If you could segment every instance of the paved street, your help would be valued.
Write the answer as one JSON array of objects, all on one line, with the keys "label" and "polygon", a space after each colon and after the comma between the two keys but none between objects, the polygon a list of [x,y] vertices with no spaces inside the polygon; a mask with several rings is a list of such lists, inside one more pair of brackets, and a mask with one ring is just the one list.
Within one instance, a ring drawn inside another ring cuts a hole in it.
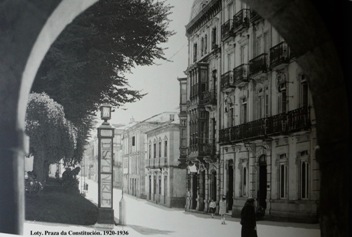
[{"label": "paved street", "polygon": [[[221,225],[219,217],[212,218],[208,215],[193,213],[188,213],[181,209],[173,209],[162,207],[144,200],[138,199],[129,195],[124,195],[126,206],[126,219],[127,227],[116,226],[114,230],[127,230],[130,236],[158,235],[173,236],[217,236],[228,237],[240,236],[240,228],[239,219],[235,218],[228,218],[226,225]],[[258,237],[271,237],[275,236],[296,237],[316,237],[320,236],[320,231],[317,225],[277,222],[261,221],[257,223]],[[60,232],[64,230],[80,231],[84,230],[89,231],[94,231],[96,227],[90,226],[67,226],[60,224],[30,222],[25,222],[25,236],[29,236],[31,230],[33,235],[33,231],[42,230],[43,233],[46,230],[56,230]],[[87,194],[87,198],[96,203],[97,201],[97,183],[86,179],[89,186],[89,190]],[[115,217],[118,218],[119,212],[119,202],[121,198],[121,190],[114,189],[114,203]]]}]

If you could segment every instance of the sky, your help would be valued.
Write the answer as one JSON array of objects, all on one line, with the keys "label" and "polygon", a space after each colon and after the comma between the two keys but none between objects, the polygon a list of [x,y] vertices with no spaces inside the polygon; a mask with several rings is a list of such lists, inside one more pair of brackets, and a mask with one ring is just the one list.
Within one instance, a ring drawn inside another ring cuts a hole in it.
[{"label": "sky", "polygon": [[135,121],[141,121],[156,114],[167,111],[178,111],[179,101],[179,83],[177,78],[186,76],[184,72],[186,70],[188,58],[187,51],[188,51],[187,38],[185,35],[185,25],[189,22],[191,9],[194,0],[166,0],[173,7],[172,13],[169,17],[172,21],[169,25],[169,30],[176,31],[175,35],[171,36],[167,43],[160,45],[166,48],[165,55],[171,62],[158,60],[155,65],[150,66],[138,67],[132,69],[132,74],[125,74],[128,79],[131,89],[142,90],[143,93],[148,93],[141,100],[134,103],[127,104],[122,107],[126,110],[118,109],[112,114],[111,122],[115,124],[128,124],[133,117]]}]

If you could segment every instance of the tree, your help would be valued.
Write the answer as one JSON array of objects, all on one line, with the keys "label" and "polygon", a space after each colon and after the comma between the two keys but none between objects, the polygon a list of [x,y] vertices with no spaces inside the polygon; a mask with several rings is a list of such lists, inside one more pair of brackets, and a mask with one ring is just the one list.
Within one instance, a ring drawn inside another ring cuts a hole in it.
[{"label": "tree", "polygon": [[39,94],[35,93],[30,94],[26,115],[26,132],[30,138],[30,151],[34,157],[33,170],[36,174],[39,181],[43,181],[48,173],[49,165],[57,162],[61,159],[65,157],[66,160],[73,156],[76,141],[76,130],[72,123],[66,120],[62,106],[57,103],[47,95],[44,93]]},{"label": "tree", "polygon": [[152,65],[155,59],[164,59],[163,50],[158,44],[166,42],[173,32],[167,30],[171,7],[166,5],[164,1],[142,0],[101,0],[79,16],[67,27],[50,49],[43,62],[37,74],[32,90],[36,92],[45,92],[63,106],[67,117],[78,128],[77,141],[77,148],[75,152],[75,159],[79,162],[82,156],[83,150],[89,131],[92,127],[92,119],[101,103],[107,102],[116,107],[141,99],[145,95],[138,91],[130,89],[125,73],[137,65]]}]

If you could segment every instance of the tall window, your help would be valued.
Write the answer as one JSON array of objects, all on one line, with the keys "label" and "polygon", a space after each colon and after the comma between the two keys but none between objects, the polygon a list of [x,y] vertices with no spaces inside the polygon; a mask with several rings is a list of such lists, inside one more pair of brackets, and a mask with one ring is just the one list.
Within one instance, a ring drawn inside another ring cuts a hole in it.
[{"label": "tall window", "polygon": [[286,111],[287,96],[286,93],[286,84],[284,79],[280,79],[279,82],[279,86],[278,103],[278,112],[281,113],[285,113]]},{"label": "tall window", "polygon": [[254,57],[255,57],[261,54],[262,52],[262,37],[261,35],[257,37],[256,37],[254,45],[255,47],[254,53]]},{"label": "tall window", "polygon": [[269,53],[270,47],[270,41],[268,32],[265,32],[264,35],[264,53]]},{"label": "tall window", "polygon": [[302,199],[308,199],[309,197],[309,193],[310,171],[309,173],[310,168],[308,160],[308,152],[307,150],[305,151],[300,152],[300,194],[302,195],[300,195]]},{"label": "tall window", "polygon": [[159,141],[159,157],[161,157],[162,144],[160,140]]},{"label": "tall window", "polygon": [[242,170],[242,196],[247,196],[247,182],[248,184],[247,179],[247,167],[243,167]]},{"label": "tall window", "polygon": [[308,85],[306,80],[306,76],[304,74],[300,76],[299,94],[299,101],[300,107],[307,107],[308,105]]},{"label": "tall window", "polygon": [[245,62],[245,47],[243,44],[240,48],[240,64],[244,64]]},{"label": "tall window", "polygon": [[269,115],[269,90],[267,86],[265,89],[265,117],[268,117]]},{"label": "tall window", "polygon": [[154,143],[153,146],[153,157],[156,158],[156,143]]},{"label": "tall window", "polygon": [[133,136],[132,139],[132,146],[136,146],[135,145],[136,140],[135,142],[135,136]]},{"label": "tall window", "polygon": [[230,108],[228,115],[228,127],[233,127],[234,126],[233,122],[234,116],[234,109],[232,108]]},{"label": "tall window", "polygon": [[207,35],[205,35],[204,40],[204,54],[207,54],[207,47],[208,41],[207,43],[208,39],[207,41]]},{"label": "tall window", "polygon": [[167,157],[168,153],[168,143],[166,139],[164,142],[164,157]]},{"label": "tall window", "polygon": [[212,37],[211,39],[212,41],[212,49],[214,49],[216,44],[217,44],[217,39],[216,35],[217,31],[215,26],[213,29],[212,27],[212,35],[211,33]]},{"label": "tall window", "polygon": [[242,98],[241,100],[241,104],[240,119],[241,124],[246,123],[247,121],[247,100],[246,98]]},{"label": "tall window", "polygon": [[152,146],[151,148],[151,143],[149,143],[148,156],[149,159],[151,159],[151,152]]},{"label": "tall window", "polygon": [[281,154],[280,157],[279,174],[279,195],[281,199],[287,198],[287,186],[288,178],[287,165],[287,161],[286,154]]},{"label": "tall window", "polygon": [[193,46],[193,60],[194,58],[193,62],[196,62],[197,60],[197,43],[194,43]]},{"label": "tall window", "polygon": [[202,36],[201,41],[201,56],[203,56],[204,52],[204,39]]},{"label": "tall window", "polygon": [[158,180],[159,178],[159,183],[158,181],[159,185],[159,195],[161,195],[161,189],[162,185],[161,176],[159,176]]}]

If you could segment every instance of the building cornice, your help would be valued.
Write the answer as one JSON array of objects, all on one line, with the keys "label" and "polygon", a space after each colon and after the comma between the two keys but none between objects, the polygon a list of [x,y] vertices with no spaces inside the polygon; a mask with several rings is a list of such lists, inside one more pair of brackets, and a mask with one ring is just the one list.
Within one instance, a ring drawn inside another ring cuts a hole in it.
[{"label": "building cornice", "polygon": [[192,35],[194,31],[198,29],[214,17],[214,15],[221,11],[221,0],[213,0],[205,6],[186,26],[186,34],[187,36]]}]

